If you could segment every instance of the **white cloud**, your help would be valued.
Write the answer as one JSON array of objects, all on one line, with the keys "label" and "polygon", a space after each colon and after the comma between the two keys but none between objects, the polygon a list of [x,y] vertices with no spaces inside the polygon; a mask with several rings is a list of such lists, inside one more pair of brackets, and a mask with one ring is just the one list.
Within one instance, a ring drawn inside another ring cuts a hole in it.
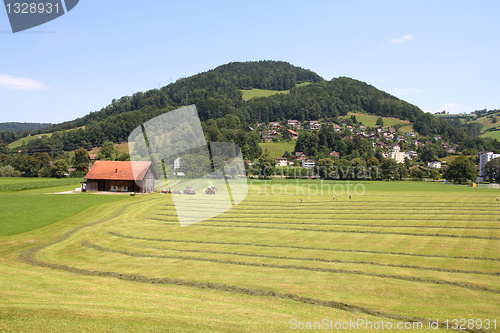
[{"label": "white cloud", "polygon": [[29,91],[48,89],[49,87],[43,83],[39,81],[32,79],[28,78],[16,77],[10,75],[4,74],[0,74],[0,87],[17,90],[31,90]]},{"label": "white cloud", "polygon": [[388,42],[393,43],[402,43],[406,41],[410,40],[414,37],[410,33],[399,38],[393,39]]}]

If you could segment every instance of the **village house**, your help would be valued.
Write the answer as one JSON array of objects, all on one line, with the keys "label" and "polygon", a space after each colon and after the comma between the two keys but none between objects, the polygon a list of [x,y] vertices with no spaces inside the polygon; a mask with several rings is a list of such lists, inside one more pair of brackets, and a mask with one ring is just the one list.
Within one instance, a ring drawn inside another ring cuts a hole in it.
[{"label": "village house", "polygon": [[319,129],[320,127],[320,125],[318,121],[311,121],[309,122],[310,124],[310,129]]},{"label": "village house", "polygon": [[289,129],[286,130],[291,134],[292,138],[293,139],[297,139],[299,134],[296,131]]},{"label": "village house", "polygon": [[295,158],[299,160],[303,160],[307,158],[307,156],[302,152],[296,152],[295,154]]},{"label": "village house", "polygon": [[302,167],[305,168],[311,168],[311,169],[315,167],[315,161],[312,159],[305,159],[303,160],[302,161]]},{"label": "village house", "polygon": [[428,162],[428,167],[431,169],[439,169],[443,166],[442,165],[440,161],[435,161],[431,162]]},{"label": "village house", "polygon": [[404,154],[406,154],[406,156],[410,158],[410,159],[414,157],[417,157],[418,155],[419,154],[415,151],[408,151]]},{"label": "village house", "polygon": [[276,162],[276,166],[281,167],[286,167],[288,164],[287,158],[275,158]]},{"label": "village house", "polygon": [[330,151],[330,156],[339,157],[340,157],[339,152],[333,151],[331,153]]},{"label": "village house", "polygon": [[142,193],[149,193],[155,191],[155,174],[150,161],[96,161],[85,177],[86,181],[82,183],[82,190],[87,191],[129,192]]},{"label": "village house", "polygon": [[261,137],[265,142],[269,142],[273,140],[274,136],[272,135],[262,135]]},{"label": "village house", "polygon": [[288,120],[288,125],[295,126],[299,123],[298,122],[297,120]]},{"label": "village house", "polygon": [[405,153],[399,151],[399,148],[398,150],[394,150],[390,153],[389,153],[388,157],[393,159],[397,161],[399,163],[404,163],[405,161]]}]

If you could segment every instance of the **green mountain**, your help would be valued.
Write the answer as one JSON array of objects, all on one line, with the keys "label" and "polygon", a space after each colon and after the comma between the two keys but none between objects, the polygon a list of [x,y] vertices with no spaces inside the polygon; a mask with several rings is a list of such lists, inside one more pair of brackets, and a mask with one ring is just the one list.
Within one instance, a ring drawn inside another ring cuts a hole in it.
[{"label": "green mountain", "polygon": [[[279,61],[257,61],[255,62],[235,62],[223,65],[209,71],[184,78],[161,88],[138,93],[112,100],[111,104],[98,111],[77,119],[48,127],[33,133],[54,133],[50,138],[40,139],[30,145],[49,145],[58,151],[67,151],[82,147],[89,149],[101,145],[104,141],[121,142],[126,141],[132,130],[146,121],[164,113],[184,105],[195,104],[207,134],[213,139],[232,141],[240,145],[253,146],[258,139],[242,133],[245,127],[259,122],[278,121],[289,119],[306,120],[332,119],[353,112],[389,117],[395,117],[412,122],[414,129],[424,136],[440,135],[447,141],[474,147],[485,146],[484,142],[469,142],[471,139],[461,124],[453,125],[444,120],[423,112],[418,107],[397,98],[366,83],[346,77],[342,77],[327,81],[314,72]],[[247,91],[251,89],[260,89],[266,92],[266,96],[244,100],[242,90]],[[258,154],[258,150],[254,150],[250,157]],[[72,131],[62,130],[76,129]]]},{"label": "green mountain", "polygon": [[[345,115],[350,111],[397,117],[413,121],[423,112],[417,107],[379,90],[363,82],[344,77],[330,81],[326,81],[314,72],[294,66],[286,62],[272,61],[259,61],[257,62],[235,62],[220,66],[212,70],[179,80],[160,89],[154,89],[113,100],[111,104],[97,112],[93,112],[81,118],[49,127],[38,133],[51,132],[85,126],[87,131],[93,131],[91,124],[99,124],[102,131],[103,125],[109,135],[108,139],[115,141],[124,140],[130,131],[116,130],[105,124],[110,120],[123,128],[132,130],[142,122],[162,113],[187,104],[196,104],[201,121],[220,118],[230,114],[236,114],[242,122],[250,124],[259,121],[276,121],[288,118],[314,120]],[[280,94],[243,101],[242,89],[262,89],[280,91],[289,90],[289,94]],[[95,139],[99,142],[99,136],[96,132]],[[312,83],[305,86],[305,82]]]}]

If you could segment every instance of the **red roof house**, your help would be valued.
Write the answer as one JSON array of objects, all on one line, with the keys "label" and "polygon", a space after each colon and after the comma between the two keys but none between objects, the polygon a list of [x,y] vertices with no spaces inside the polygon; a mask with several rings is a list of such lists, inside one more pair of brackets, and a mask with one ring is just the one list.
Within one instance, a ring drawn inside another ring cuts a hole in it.
[{"label": "red roof house", "polygon": [[131,192],[144,193],[154,192],[155,188],[154,183],[155,178],[153,169],[150,161],[96,161],[85,177],[86,181],[82,185],[82,190],[89,191]]}]

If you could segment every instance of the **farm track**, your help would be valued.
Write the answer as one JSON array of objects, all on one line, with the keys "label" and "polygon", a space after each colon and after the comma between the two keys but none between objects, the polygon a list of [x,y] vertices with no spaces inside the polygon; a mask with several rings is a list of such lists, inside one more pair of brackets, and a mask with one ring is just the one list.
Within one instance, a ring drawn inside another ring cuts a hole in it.
[{"label": "farm track", "polygon": [[409,256],[432,258],[464,259],[494,261],[500,261],[500,258],[479,257],[457,256],[440,255],[438,254],[431,255],[399,252],[381,251],[354,250],[350,249],[340,249],[322,248],[314,247],[292,246],[274,244],[262,244],[252,243],[230,242],[208,241],[184,240],[167,239],[155,238],[139,237],[126,235],[116,232],[109,232],[109,234],[118,237],[139,240],[161,242],[184,243],[204,244],[225,245],[250,246],[272,248],[278,248],[323,251],[340,252],[355,253],[378,254]]},{"label": "farm track", "polygon": [[[118,217],[124,213],[126,209],[138,203],[133,203],[123,207],[116,213],[112,216],[99,221],[77,227],[67,232],[55,240],[51,242],[23,250],[18,257],[20,261],[33,266],[52,269],[69,272],[74,274],[87,276],[108,277],[126,281],[153,284],[175,285],[200,289],[205,289],[228,292],[253,296],[277,298],[277,299],[288,300],[310,305],[326,307],[349,312],[357,312],[377,317],[407,322],[419,322],[424,324],[435,321],[426,318],[414,316],[409,316],[381,311],[367,307],[335,301],[301,296],[291,293],[286,293],[262,289],[248,288],[218,283],[182,280],[183,279],[159,278],[150,278],[145,276],[134,274],[126,274],[116,272],[82,269],[66,265],[52,263],[40,261],[36,258],[36,254],[40,251],[48,247],[62,242],[80,230],[103,223]],[[480,329],[466,329],[466,331],[474,333],[482,333],[487,331]],[[447,328],[446,324],[441,319],[438,324],[440,328]]]},{"label": "farm track", "polygon": [[[211,227],[234,228],[255,228],[266,229],[285,230],[306,231],[315,232],[338,233],[348,233],[371,234],[394,235],[414,236],[429,237],[437,237],[460,238],[485,239],[486,240],[500,240],[500,237],[492,237],[469,235],[442,234],[432,233],[417,233],[401,232],[377,231],[355,230],[344,230],[322,229],[314,229],[286,227],[254,226],[256,225],[223,225],[211,224],[197,223],[195,227]],[[156,218],[149,218],[150,220],[154,220],[168,222],[163,224],[173,225],[172,221]],[[236,221],[234,223],[242,223]]]},{"label": "farm track", "polygon": [[155,258],[210,262],[214,263],[247,266],[282,269],[303,270],[330,273],[351,274],[368,276],[389,279],[403,280],[405,281],[426,283],[430,284],[447,285],[464,288],[472,290],[500,294],[500,290],[470,283],[456,282],[438,279],[429,279],[412,276],[408,276],[373,273],[360,271],[303,266],[271,264],[258,263],[230,260],[226,260],[211,258],[207,258],[172,255],[162,255],[148,254],[114,249],[101,246],[86,241],[81,243],[84,246],[99,251],[104,252],[115,253],[127,256],[146,258]]},{"label": "farm track", "polygon": [[[319,225],[342,226],[376,227],[399,228],[420,228],[459,229],[482,230],[500,230],[500,227],[480,227],[458,226],[436,226],[414,225],[403,225],[371,224],[349,223],[328,223],[300,222],[296,222],[264,221],[243,221],[246,223],[270,224],[293,225]],[[211,222],[224,223],[241,223],[241,221],[219,221],[222,220],[231,220],[236,217],[232,217],[219,216],[211,219]],[[331,220],[331,218],[300,218],[300,220]],[[177,218],[177,215],[173,214],[156,214],[161,216]],[[238,216],[238,219],[244,219],[255,218],[249,216]],[[164,220],[170,222],[178,222],[175,220]],[[418,220],[421,221],[428,221],[426,220]],[[430,221],[435,221],[433,220],[427,220]]]}]

